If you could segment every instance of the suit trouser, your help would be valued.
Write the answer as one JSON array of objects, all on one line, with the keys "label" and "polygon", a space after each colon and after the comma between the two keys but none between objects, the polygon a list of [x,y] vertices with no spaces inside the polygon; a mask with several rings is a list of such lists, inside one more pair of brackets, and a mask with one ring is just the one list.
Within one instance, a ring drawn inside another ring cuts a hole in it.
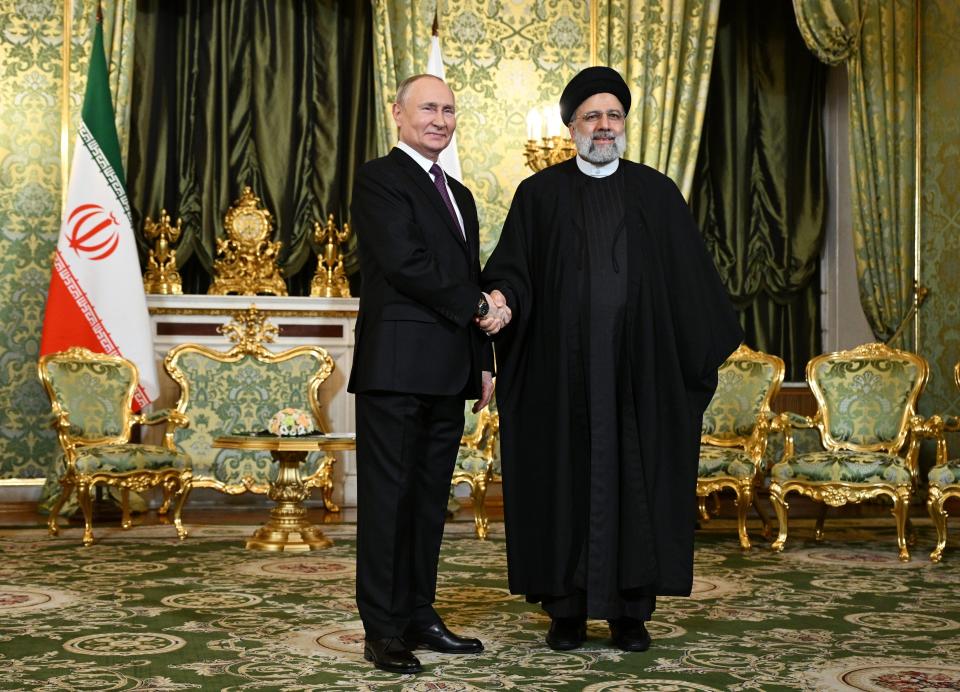
[{"label": "suit trouser", "polygon": [[384,392],[367,392],[356,394],[358,511],[357,520],[357,599],[358,609],[368,638],[401,637],[408,628],[425,628],[440,620],[432,606],[435,599],[438,562],[451,479],[464,426],[464,398],[460,396],[433,396]]}]

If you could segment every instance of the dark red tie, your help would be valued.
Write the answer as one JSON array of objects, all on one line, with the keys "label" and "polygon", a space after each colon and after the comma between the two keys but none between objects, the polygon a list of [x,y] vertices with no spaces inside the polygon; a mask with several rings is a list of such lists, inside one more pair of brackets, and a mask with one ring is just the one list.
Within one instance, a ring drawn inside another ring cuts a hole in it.
[{"label": "dark red tie", "polygon": [[461,235],[465,238],[464,232],[460,224],[454,207],[449,195],[446,184],[444,174],[441,168],[438,164],[434,163],[430,168],[430,172],[433,176],[433,181],[447,208],[453,221],[455,226],[461,231]]}]

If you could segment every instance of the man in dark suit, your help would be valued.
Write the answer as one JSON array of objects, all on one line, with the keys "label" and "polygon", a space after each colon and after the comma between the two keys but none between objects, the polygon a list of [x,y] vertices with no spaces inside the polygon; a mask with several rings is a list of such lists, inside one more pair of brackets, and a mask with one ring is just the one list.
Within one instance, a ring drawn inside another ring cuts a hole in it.
[{"label": "man in dark suit", "polygon": [[433,608],[440,546],[451,478],[464,425],[463,410],[465,399],[477,399],[477,411],[488,403],[492,395],[493,352],[483,332],[496,333],[510,318],[502,295],[489,296],[479,289],[479,228],[475,203],[469,189],[445,175],[436,160],[450,141],[456,125],[454,96],[442,79],[419,74],[401,83],[392,112],[399,131],[399,144],[386,156],[366,163],[357,171],[351,216],[358,237],[362,283],[353,368],[348,389],[356,395],[358,499],[357,538],[357,604],[366,633],[364,656],[378,668],[392,672],[417,673],[422,667],[410,650],[422,647],[445,653],[475,653],[483,650],[481,641],[452,634]]}]

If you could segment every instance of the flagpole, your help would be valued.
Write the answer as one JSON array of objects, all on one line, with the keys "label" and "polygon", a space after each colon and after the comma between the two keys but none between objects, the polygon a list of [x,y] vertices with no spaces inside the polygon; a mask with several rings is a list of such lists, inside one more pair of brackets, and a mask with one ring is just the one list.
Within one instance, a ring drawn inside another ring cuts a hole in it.
[{"label": "flagpole", "polygon": [[62,65],[61,116],[60,148],[61,170],[61,210],[66,209],[69,181],[69,138],[70,115],[69,111],[70,83],[69,77],[71,53],[73,0],[64,0],[63,32],[62,37]]}]

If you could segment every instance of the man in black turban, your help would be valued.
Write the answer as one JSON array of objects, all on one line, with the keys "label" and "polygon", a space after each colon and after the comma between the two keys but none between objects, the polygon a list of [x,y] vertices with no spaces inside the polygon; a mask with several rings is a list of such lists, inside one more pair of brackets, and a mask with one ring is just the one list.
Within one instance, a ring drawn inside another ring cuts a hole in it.
[{"label": "man in black turban", "polygon": [[546,640],[553,649],[575,649],[584,643],[587,617],[608,620],[614,645],[629,651],[643,651],[651,644],[644,622],[651,617],[657,595],[690,595],[701,417],[716,388],[718,368],[743,337],[727,296],[682,195],[670,179],[651,168],[621,159],[625,146],[625,120],[632,98],[621,75],[608,67],[591,67],[576,75],[563,91],[559,105],[579,155],[525,179],[517,190],[497,247],[481,275],[485,291],[501,291],[513,315],[510,325],[494,337],[498,371],[497,385],[510,590],[541,604],[552,620]]}]

